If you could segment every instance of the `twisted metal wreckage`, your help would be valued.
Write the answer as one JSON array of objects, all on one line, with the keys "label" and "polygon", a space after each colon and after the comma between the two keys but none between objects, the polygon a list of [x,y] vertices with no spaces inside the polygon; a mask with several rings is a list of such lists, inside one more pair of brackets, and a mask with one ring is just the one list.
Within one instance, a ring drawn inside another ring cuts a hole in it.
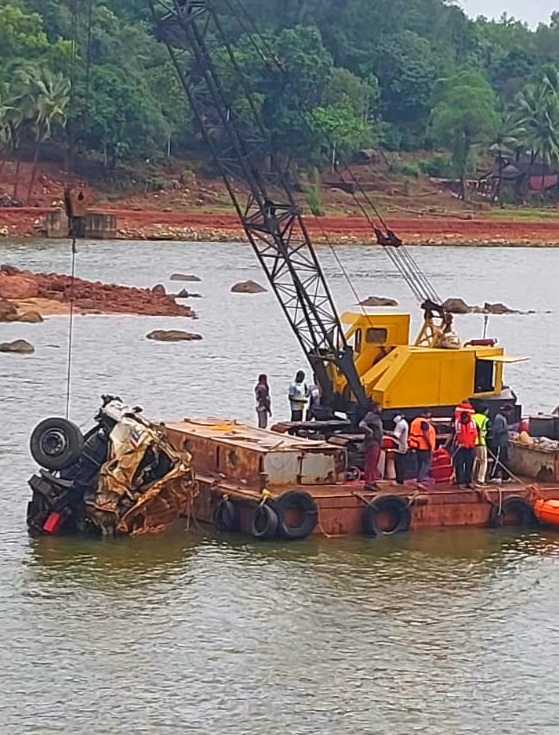
[{"label": "twisted metal wreckage", "polygon": [[32,457],[43,468],[29,480],[33,493],[27,512],[28,529],[36,533],[84,533],[90,531],[106,536],[139,534],[160,531],[180,516],[190,516],[198,488],[191,465],[191,455],[186,451],[179,451],[172,447],[162,427],[146,419],[139,407],[131,408],[112,396],[104,396],[102,405],[95,418],[95,426],[84,435],[75,425],[65,419],[49,418],[39,424],[32,434],[30,445]]}]

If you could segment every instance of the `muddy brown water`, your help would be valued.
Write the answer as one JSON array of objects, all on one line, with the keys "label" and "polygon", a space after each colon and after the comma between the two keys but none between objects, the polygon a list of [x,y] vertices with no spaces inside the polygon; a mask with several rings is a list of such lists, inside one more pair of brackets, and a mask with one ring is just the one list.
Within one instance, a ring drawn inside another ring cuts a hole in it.
[{"label": "muddy brown water", "polygon": [[[422,533],[381,542],[358,538],[338,540],[312,539],[296,544],[259,544],[245,538],[221,538],[204,529],[187,533],[182,526],[163,536],[111,542],[71,539],[29,540],[25,530],[26,480],[33,468],[27,449],[28,433],[41,417],[64,412],[68,319],[54,316],[41,325],[0,325],[1,340],[24,337],[36,344],[33,357],[1,356],[0,480],[3,503],[0,518],[0,732],[7,735],[175,735],[268,735],[272,733],[346,735],[559,733],[559,678],[555,674],[559,648],[559,534],[495,532],[487,530]],[[286,387],[294,371],[306,364],[272,294],[242,295],[229,293],[232,283],[250,278],[264,282],[249,248],[232,244],[80,243],[76,271],[82,277],[145,286],[166,282],[173,271],[200,275],[199,320],[92,316],[75,319],[71,417],[87,426],[102,392],[112,392],[144,406],[149,415],[169,418],[213,414],[253,420],[252,387],[258,372],[269,372],[277,418],[287,416]],[[443,296],[462,296],[471,302],[501,301],[537,315],[492,317],[488,329],[514,354],[531,356],[531,362],[510,367],[508,376],[528,410],[547,410],[557,403],[557,334],[559,250],[423,248],[414,253]],[[404,285],[378,250],[347,246],[338,251],[360,297],[377,295],[398,297],[403,311],[416,308]],[[66,242],[1,243],[0,261],[37,270],[70,271],[70,251]],[[341,310],[356,302],[328,249],[319,251]],[[182,328],[205,335],[200,343],[158,344],[144,338],[154,328]],[[463,338],[481,336],[484,317],[470,316],[457,320]]]}]

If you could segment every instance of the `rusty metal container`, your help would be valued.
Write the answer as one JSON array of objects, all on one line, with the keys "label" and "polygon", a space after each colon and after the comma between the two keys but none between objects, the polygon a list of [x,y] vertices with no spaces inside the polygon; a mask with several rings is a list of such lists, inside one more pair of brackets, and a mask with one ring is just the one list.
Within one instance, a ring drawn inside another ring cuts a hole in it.
[{"label": "rusty metal container", "polygon": [[259,487],[264,483],[270,487],[331,485],[343,480],[347,464],[345,449],[321,442],[277,434],[233,421],[225,421],[217,419],[185,420],[178,423],[166,425],[167,432],[175,448],[186,448],[192,455],[195,472],[204,475],[216,475],[254,487]]},{"label": "rusty metal container", "polygon": [[534,479],[540,482],[559,482],[559,450],[556,449],[546,448],[536,445],[528,445],[514,439],[510,441],[510,469],[518,476]]}]

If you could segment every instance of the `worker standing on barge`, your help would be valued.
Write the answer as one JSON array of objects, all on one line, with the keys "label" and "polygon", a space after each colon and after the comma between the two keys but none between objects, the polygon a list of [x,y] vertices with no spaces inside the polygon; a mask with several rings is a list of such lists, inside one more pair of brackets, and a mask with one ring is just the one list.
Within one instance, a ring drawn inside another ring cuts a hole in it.
[{"label": "worker standing on barge", "polygon": [[436,447],[436,433],[435,428],[431,421],[432,413],[429,409],[424,409],[419,416],[412,421],[410,428],[408,445],[410,449],[416,452],[418,463],[417,483],[422,486],[429,474],[432,462],[433,453]]},{"label": "worker standing on barge", "polygon": [[289,387],[288,395],[291,411],[291,422],[299,422],[303,421],[303,414],[309,398],[309,389],[307,384],[305,381],[305,373],[302,371],[298,371],[293,382]]},{"label": "worker standing on barge", "polygon": [[397,485],[403,485],[405,480],[405,467],[408,448],[409,430],[409,425],[406,419],[403,415],[398,415],[394,417],[394,430],[391,434],[398,443],[394,451],[394,461],[396,481]]},{"label": "worker standing on barge", "polygon": [[513,408],[508,404],[504,404],[494,418],[493,423],[492,451],[494,456],[494,461],[491,479],[495,482],[502,482],[507,480],[510,476],[508,471],[509,451],[509,430],[508,419]]},{"label": "worker standing on barge", "polygon": [[258,420],[258,428],[267,429],[268,417],[272,415],[271,408],[271,399],[267,376],[265,374],[261,374],[255,387],[256,409]]},{"label": "worker standing on barge", "polygon": [[486,480],[488,464],[488,456],[487,441],[490,422],[488,409],[485,405],[479,407],[478,411],[474,414],[473,419],[476,424],[478,431],[477,443],[475,449],[474,472],[475,484],[482,486],[486,484]]},{"label": "worker standing on barge", "polygon": [[459,419],[455,421],[454,436],[456,446],[453,459],[455,471],[455,482],[458,488],[464,485],[468,488],[473,489],[473,469],[475,454],[475,450],[478,438],[478,428],[471,413],[467,411],[461,411]]},{"label": "worker standing on barge", "polygon": [[359,424],[359,428],[365,432],[364,449],[365,460],[364,465],[364,478],[366,490],[379,490],[378,486],[376,482],[379,478],[378,473],[378,469],[384,432],[381,416],[381,405],[375,402],[371,402],[369,409],[362,421]]}]

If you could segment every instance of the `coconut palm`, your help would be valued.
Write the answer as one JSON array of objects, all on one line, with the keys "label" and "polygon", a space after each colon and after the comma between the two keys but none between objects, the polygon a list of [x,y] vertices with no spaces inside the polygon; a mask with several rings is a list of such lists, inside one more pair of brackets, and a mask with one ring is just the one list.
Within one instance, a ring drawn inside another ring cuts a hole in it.
[{"label": "coconut palm", "polygon": [[43,143],[51,137],[53,130],[56,126],[64,127],[67,120],[67,110],[70,99],[70,81],[60,73],[54,74],[47,69],[36,69],[30,78],[30,84],[27,99],[27,114],[33,134],[35,145],[32,174],[28,194],[28,204],[29,204],[36,177],[41,147]]},{"label": "coconut palm", "polygon": [[538,84],[529,87],[518,97],[518,123],[524,130],[524,136],[527,147],[531,151],[530,164],[530,170],[538,157],[542,159],[542,193],[544,188],[545,172],[545,165],[559,159],[559,78],[555,72],[548,69]]},{"label": "coconut palm", "polygon": [[504,117],[498,130],[494,137],[489,149],[492,154],[498,159],[499,165],[499,172],[497,186],[497,190],[495,193],[496,200],[500,200],[504,162],[504,156],[516,154],[520,150],[526,131],[522,124],[518,121],[517,117],[509,113]]}]

